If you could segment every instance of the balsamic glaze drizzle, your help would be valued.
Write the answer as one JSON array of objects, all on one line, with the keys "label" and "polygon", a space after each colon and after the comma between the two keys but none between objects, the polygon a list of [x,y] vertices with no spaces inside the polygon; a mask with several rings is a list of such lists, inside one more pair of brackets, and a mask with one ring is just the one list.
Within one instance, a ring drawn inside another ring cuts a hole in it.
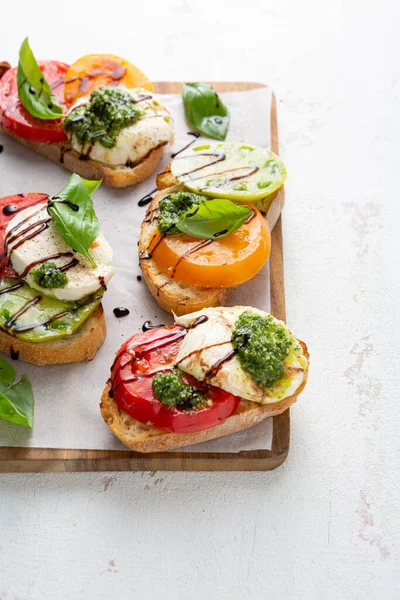
[{"label": "balsamic glaze drizzle", "polygon": [[14,214],[14,213],[18,212],[19,209],[17,204],[9,204],[5,206],[4,206],[2,210],[3,214],[7,216]]},{"label": "balsamic glaze drizzle", "polygon": [[187,149],[197,140],[200,135],[198,132],[189,132],[191,131],[187,132],[187,135],[194,136],[194,139],[192,140],[186,145],[182,148],[176,152],[171,154],[171,158],[174,158],[182,152]]},{"label": "balsamic glaze drizzle", "polygon": [[53,206],[57,203],[64,204],[68,205],[73,211],[78,212],[79,210],[79,205],[67,199],[58,196],[54,196],[47,204],[47,208],[49,208]]},{"label": "balsamic glaze drizzle", "polygon": [[10,356],[12,360],[18,360],[19,358],[19,354],[20,354],[19,350],[15,350],[11,344],[10,352]]},{"label": "balsamic glaze drizzle", "polygon": [[[226,160],[226,155],[221,152],[203,152],[196,155],[199,156],[214,156],[215,158],[209,162],[205,164],[183,173],[179,176],[183,177],[190,174],[198,171],[217,163]],[[188,158],[184,156],[176,159],[177,160]],[[193,178],[190,179],[193,180]]]},{"label": "balsamic glaze drizzle", "polygon": [[[11,251],[11,252],[15,250],[27,241],[34,238],[49,227],[52,218],[47,218],[36,222],[30,225],[17,234],[10,237],[6,236],[5,243],[5,249],[7,253],[9,243],[16,241]],[[8,233],[11,234],[12,230]],[[32,233],[28,232],[32,231]]]},{"label": "balsamic glaze drizzle", "polygon": [[[52,255],[46,257],[33,262],[28,265],[27,266],[20,276],[21,278],[25,278],[31,269],[38,265],[54,259],[65,257],[72,257],[74,253],[70,252],[66,252],[64,253],[59,253]],[[69,263],[63,267],[60,268],[60,270],[68,270],[64,267],[72,268],[70,266],[73,261]]]},{"label": "balsamic glaze drizzle", "polygon": [[57,314],[44,321],[39,323],[35,323],[27,325],[17,327],[13,328],[13,332],[18,332],[20,333],[29,331],[41,326],[44,326],[58,319],[68,315],[72,311],[64,311],[62,312]]},{"label": "balsamic glaze drizzle", "polygon": [[23,286],[23,282],[20,282],[18,283],[2,289],[0,291],[0,295],[16,290]]},{"label": "balsamic glaze drizzle", "polygon": [[147,320],[149,321],[145,321],[142,326],[142,331],[145,332],[150,330],[160,328],[158,327],[163,327],[166,325],[162,324],[152,325],[151,321]]},{"label": "balsamic glaze drizzle", "polygon": [[[214,363],[206,373],[204,377],[204,382],[216,376],[219,371],[224,363],[232,359],[237,353],[238,349],[244,347],[248,342],[250,338],[249,334],[244,334],[241,342],[238,347],[231,350],[224,356]],[[191,352],[180,360],[178,364],[196,354],[200,354],[205,350],[230,343],[232,342],[228,339],[227,341],[221,342],[195,350]],[[197,326],[200,322],[204,322],[208,320],[208,317],[205,315],[200,316],[192,323],[191,328]]]},{"label": "balsamic glaze drizzle", "polygon": [[189,255],[211,244],[215,240],[211,239],[206,239],[197,244],[192,248],[179,257],[173,268],[173,269],[170,275],[169,275],[172,280],[175,276],[177,268],[181,262],[181,261],[186,259]]},{"label": "balsamic glaze drizzle", "polygon": [[[99,75],[104,75],[110,78],[116,85],[119,80],[123,78],[126,73],[126,68],[121,65],[115,63],[110,66],[110,70],[106,70],[101,68],[94,69],[93,72],[84,76],[77,76],[65,81],[65,84],[72,83],[76,81],[80,81],[79,93],[82,94],[86,89],[88,82]],[[65,80],[61,80],[53,84],[53,89],[62,83]],[[111,82],[108,84],[111,85]]]},{"label": "balsamic glaze drizzle", "polygon": [[209,318],[205,315],[201,315],[195,319],[192,324],[190,328],[192,329],[203,323],[207,322]]},{"label": "balsamic glaze drizzle", "polygon": [[[146,352],[161,348],[164,346],[176,341],[187,334],[187,329],[183,329],[180,331],[171,331],[170,334],[154,340],[155,344],[145,346]],[[141,356],[140,349],[143,344],[140,343],[128,349],[131,356],[130,359],[122,364],[120,364],[116,372],[112,377],[112,381],[114,381],[120,370]],[[123,354],[127,352],[127,348],[123,347],[118,354],[117,354],[111,367],[111,372],[113,372],[115,366]],[[132,380],[130,379],[123,379],[114,387],[114,391],[120,384]],[[135,377],[132,381],[136,380],[139,377]],[[164,366],[163,371],[168,370]],[[144,372],[141,376],[147,376]]]},{"label": "balsamic glaze drizzle", "polygon": [[142,207],[148,204],[152,201],[154,195],[158,190],[158,188],[156,187],[144,196],[138,201],[138,206]]},{"label": "balsamic glaze drizzle", "polygon": [[25,312],[31,307],[38,303],[42,298],[42,297],[38,295],[29,301],[24,305],[12,316],[8,320],[5,324],[6,328],[11,328],[11,327],[16,320]]},{"label": "balsamic glaze drizzle", "polygon": [[[4,244],[6,254],[8,245],[13,239],[17,238],[21,235],[27,231],[25,230],[14,236],[14,234],[20,227],[26,223],[33,217],[37,215],[41,212],[48,207],[42,207],[32,215],[29,216],[21,221],[14,227],[10,229],[5,237]],[[37,225],[39,222],[35,223],[33,225]]]},{"label": "balsamic glaze drizzle", "polygon": [[104,276],[100,276],[98,277],[100,284],[101,288],[105,290],[103,291],[107,291],[107,287],[105,281]]},{"label": "balsamic glaze drizzle", "polygon": [[172,368],[166,367],[162,367],[162,368],[151,371],[144,372],[140,375],[135,375],[119,381],[114,387],[111,391],[112,395],[118,387],[123,383],[130,383],[145,378],[150,377],[158,373],[163,372],[167,372],[172,370]]},{"label": "balsamic glaze drizzle", "polygon": [[121,318],[129,315],[130,313],[129,309],[124,307],[117,307],[113,309],[113,311],[114,315],[118,318]]},{"label": "balsamic glaze drizzle", "polygon": [[[244,169],[248,169],[248,172],[244,173],[245,174],[225,178],[225,181],[234,181],[242,179],[249,177],[260,169],[256,166],[249,166],[247,167],[239,167],[211,174],[214,175],[223,175],[235,171],[240,171]],[[201,179],[205,176],[199,176],[201,177],[191,178],[191,181],[194,181],[198,179]],[[195,169],[182,175],[187,175],[200,169]],[[201,168],[207,167],[215,163],[213,162],[208,164]],[[217,162],[219,161],[214,161]]]},{"label": "balsamic glaze drizzle", "polygon": [[[192,140],[186,145],[182,148],[176,152],[171,154],[171,158],[175,158],[179,154],[191,146],[198,138],[200,134],[196,132],[187,132],[187,135],[194,136],[194,139]],[[148,204],[152,201],[154,195],[158,190],[157,186],[156,188],[152,190],[148,193],[142,198],[138,202],[138,206],[144,206]],[[140,101],[141,99],[137,100]]]},{"label": "balsamic glaze drizzle", "polygon": [[214,363],[211,367],[206,373],[204,377],[205,380],[215,377],[225,362],[227,362],[233,358],[236,355],[237,351],[236,349],[232,349],[230,352],[220,359]]}]

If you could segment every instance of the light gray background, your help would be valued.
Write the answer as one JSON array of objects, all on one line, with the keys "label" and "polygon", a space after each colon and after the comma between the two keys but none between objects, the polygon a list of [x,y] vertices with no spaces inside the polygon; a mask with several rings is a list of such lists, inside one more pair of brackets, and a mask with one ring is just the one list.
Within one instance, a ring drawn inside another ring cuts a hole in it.
[{"label": "light gray background", "polygon": [[85,53],[109,51],[132,59],[153,79],[220,80],[253,80],[272,84],[279,99],[281,154],[289,170],[284,226],[288,323],[309,344],[312,360],[309,385],[292,412],[291,456],[281,469],[271,473],[201,474],[158,473],[116,474],[12,475],[0,477],[0,600],[144,598],[195,599],[390,599],[399,597],[399,450],[398,443],[399,387],[399,168],[399,4],[393,0],[301,1],[176,1],[53,2],[16,0],[1,7],[0,60],[16,61],[20,40],[28,33],[37,56],[72,60]]}]

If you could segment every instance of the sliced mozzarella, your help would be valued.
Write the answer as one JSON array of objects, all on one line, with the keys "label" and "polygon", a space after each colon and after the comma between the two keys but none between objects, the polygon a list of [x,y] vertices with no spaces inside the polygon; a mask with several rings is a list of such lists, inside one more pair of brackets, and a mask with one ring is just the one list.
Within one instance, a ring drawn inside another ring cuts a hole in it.
[{"label": "sliced mozzarella", "polygon": [[[267,390],[260,388],[253,379],[241,366],[239,360],[235,355],[221,365],[215,376],[207,377],[207,373],[219,362],[233,350],[231,339],[235,324],[240,314],[248,310],[266,317],[266,312],[250,307],[235,306],[231,307],[209,308],[180,317],[175,318],[176,322],[189,329],[181,345],[176,360],[176,365],[184,371],[201,381],[206,379],[213,385],[242,398],[263,404],[274,403],[293,394],[302,383],[307,362],[301,347],[292,333],[286,325],[279,321],[286,329],[288,334],[296,343],[285,360],[283,377]],[[190,328],[194,321],[202,315],[208,316],[207,321]]]},{"label": "sliced mozzarella", "polygon": [[[88,260],[83,255],[74,252],[66,243],[50,221],[49,226],[33,238],[16,247],[23,238],[37,230],[35,227],[23,234],[24,230],[35,223],[49,218],[46,208],[47,204],[38,204],[20,212],[7,224],[6,235],[13,229],[15,230],[8,236],[9,242],[7,253],[13,268],[20,275],[26,272],[23,278],[30,286],[44,294],[63,300],[75,301],[95,292],[101,287],[101,282],[108,283],[114,272],[113,267],[109,265],[112,259],[112,249],[102,234],[97,237],[90,252],[97,266],[93,268]],[[79,261],[77,265],[69,269],[65,273],[68,279],[67,285],[63,288],[48,289],[40,287],[34,280],[32,272],[29,268],[34,262],[49,258],[46,262],[53,262],[59,267],[64,266],[75,258]],[[50,257],[60,253],[69,253],[73,255],[54,258]],[[18,237],[13,240],[17,234],[22,234]]]},{"label": "sliced mozzarella", "polygon": [[[112,148],[107,148],[98,142],[82,146],[74,135],[69,135],[72,148],[81,154],[88,154],[90,159],[112,166],[124,166],[128,163],[136,164],[149,154],[149,152],[158,146],[170,142],[173,137],[173,122],[167,109],[161,105],[153,94],[141,88],[130,89],[120,86],[136,100],[142,96],[151,97],[138,103],[138,109],[144,113],[136,123],[121,130],[116,139],[116,145]],[[90,94],[78,99],[69,112],[73,111],[78,107],[89,102]]]}]

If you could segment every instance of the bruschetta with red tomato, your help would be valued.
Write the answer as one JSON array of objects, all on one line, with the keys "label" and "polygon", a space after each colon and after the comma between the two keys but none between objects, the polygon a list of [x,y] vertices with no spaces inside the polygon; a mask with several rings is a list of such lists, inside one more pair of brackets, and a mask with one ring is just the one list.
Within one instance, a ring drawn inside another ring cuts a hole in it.
[{"label": "bruschetta with red tomato", "polygon": [[173,327],[160,326],[135,335],[122,345],[111,368],[111,375],[101,399],[101,413],[110,430],[128,447],[139,452],[159,452],[195,444],[230,434],[260,423],[264,418],[282,413],[295,402],[307,381],[309,357],[306,345],[295,337],[287,325],[264,312],[250,307],[237,306],[221,308],[207,308],[191,314],[176,318]]},{"label": "bruschetta with red tomato", "polygon": [[164,146],[173,140],[173,124],[170,114],[153,93],[153,85],[140,70],[127,60],[113,55],[95,54],[84,56],[71,65],[56,61],[36,61],[26,39],[20,49],[18,68],[9,68],[8,63],[0,63],[0,132],[73,172],[87,179],[102,180],[104,184],[113,187],[124,187],[138,183],[146,178],[154,171],[162,156]]}]

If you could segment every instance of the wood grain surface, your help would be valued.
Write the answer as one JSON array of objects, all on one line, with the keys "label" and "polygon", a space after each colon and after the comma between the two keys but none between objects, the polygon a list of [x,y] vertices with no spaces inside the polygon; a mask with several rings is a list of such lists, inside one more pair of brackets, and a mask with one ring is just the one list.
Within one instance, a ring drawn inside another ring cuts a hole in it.
[{"label": "wood grain surface", "polygon": [[[183,452],[144,454],[128,451],[84,450],[8,447],[0,447],[0,472],[122,471],[172,471],[176,470],[197,471],[249,471],[274,469],[282,464],[288,455],[290,440],[290,410],[273,418],[273,437],[271,450],[248,451],[237,453],[199,453]],[[279,319],[285,320],[285,308],[282,229],[280,216],[272,232],[272,245],[270,259],[270,290],[271,313]],[[247,82],[229,82],[219,83],[211,82],[217,92],[253,90],[264,86],[263,84]],[[278,154],[278,136],[276,106],[276,101],[273,94],[271,108],[271,149]],[[154,84],[156,93],[180,93],[181,82],[159,82]],[[283,190],[274,200],[274,208],[280,211],[284,201]]]}]

